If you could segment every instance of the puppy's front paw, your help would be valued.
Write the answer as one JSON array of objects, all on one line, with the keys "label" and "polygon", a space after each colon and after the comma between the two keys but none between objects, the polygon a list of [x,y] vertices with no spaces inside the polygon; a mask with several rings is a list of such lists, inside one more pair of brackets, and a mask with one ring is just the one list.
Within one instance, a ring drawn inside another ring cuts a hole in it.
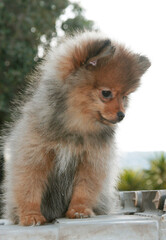
[{"label": "puppy's front paw", "polygon": [[46,219],[40,214],[36,214],[32,215],[34,214],[30,214],[28,215],[22,215],[20,218],[20,225],[27,226],[33,226],[37,225],[36,226],[44,224],[46,221]]},{"label": "puppy's front paw", "polygon": [[69,218],[73,218],[71,219],[78,218],[86,218],[95,216],[95,215],[92,209],[89,208],[85,206],[80,204],[80,205],[71,206],[66,213],[66,216]]}]

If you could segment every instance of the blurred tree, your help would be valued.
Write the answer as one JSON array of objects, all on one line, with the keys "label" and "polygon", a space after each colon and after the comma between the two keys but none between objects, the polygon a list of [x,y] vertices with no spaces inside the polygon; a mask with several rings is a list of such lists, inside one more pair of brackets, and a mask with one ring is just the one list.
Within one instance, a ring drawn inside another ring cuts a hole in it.
[{"label": "blurred tree", "polygon": [[126,169],[121,173],[118,188],[121,191],[140,190],[149,190],[166,189],[166,156],[163,152],[159,155],[155,157],[157,158],[150,160],[150,166],[148,170],[140,170],[136,171],[131,169]]},{"label": "blurred tree", "polygon": [[66,32],[68,33],[74,30],[87,29],[92,29],[94,23],[85,19],[83,15],[83,9],[76,3],[72,3],[68,0],[46,0],[48,1],[36,0],[31,1],[25,0],[17,0],[13,1],[9,0],[1,0],[0,3],[0,126],[6,120],[10,120],[10,116],[9,112],[11,100],[18,94],[19,90],[24,88],[26,84],[25,76],[33,69],[35,62],[40,60],[39,57],[41,54],[38,55],[38,50],[49,46],[50,42],[60,34]]},{"label": "blurred tree", "polygon": [[166,156],[163,152],[161,155],[157,156],[156,157],[156,158],[151,160],[150,163],[150,168],[148,170],[144,170],[145,174],[145,179],[147,183],[148,187],[148,188],[153,189],[166,189]]},{"label": "blurred tree", "polygon": [[125,169],[120,175],[120,180],[118,185],[118,189],[121,191],[126,191],[139,190],[143,190],[147,189],[146,180],[145,182],[144,172],[140,170],[136,171],[136,170],[129,169]]}]

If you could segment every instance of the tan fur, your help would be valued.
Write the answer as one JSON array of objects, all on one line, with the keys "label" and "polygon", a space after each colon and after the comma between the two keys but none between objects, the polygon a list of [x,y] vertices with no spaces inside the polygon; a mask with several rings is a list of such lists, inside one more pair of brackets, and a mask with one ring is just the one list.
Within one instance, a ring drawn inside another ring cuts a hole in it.
[{"label": "tan fur", "polygon": [[[66,39],[55,49],[50,49],[43,62],[38,68],[38,75],[31,77],[37,81],[28,100],[21,104],[20,111],[20,116],[7,135],[4,142],[5,170],[6,175],[4,183],[5,195],[5,217],[10,218],[15,223],[19,223],[23,225],[35,225],[42,224],[63,215],[63,206],[61,202],[61,196],[56,193],[62,190],[63,202],[68,204],[67,217],[72,218],[88,217],[113,211],[116,204],[116,184],[118,176],[118,166],[114,154],[114,133],[116,129],[115,124],[119,121],[117,112],[125,112],[127,105],[125,98],[139,86],[139,79],[150,65],[147,58],[131,52],[117,43],[113,43],[100,33],[92,32],[85,32]],[[52,202],[59,196],[59,207],[55,205],[47,206],[47,191],[49,187],[58,195],[52,196]],[[108,99],[103,96],[103,90],[111,91],[112,96]],[[65,185],[69,184],[67,191],[63,183],[63,179],[67,179]],[[55,182],[49,182],[52,175]],[[41,204],[46,199],[43,206]]]},{"label": "tan fur", "polygon": [[[13,181],[12,184],[13,197],[17,203],[18,214],[20,217],[20,224],[25,225],[31,225],[37,223],[36,221],[40,222],[41,224],[45,222],[44,217],[40,214],[41,195],[45,184],[47,180],[47,176],[49,172],[53,166],[54,155],[52,150],[49,151],[47,144],[42,142],[37,134],[33,133],[29,137],[29,133],[26,135],[24,135],[24,140],[18,143],[20,148],[15,151],[19,151],[18,158],[13,163],[7,162],[12,160],[12,156],[6,157],[7,161],[6,167],[12,164],[12,174],[6,177],[12,180],[8,180],[8,182]],[[34,213],[36,217],[33,218]]]},{"label": "tan fur", "polygon": [[[20,224],[23,225],[30,225],[39,223],[42,224],[46,221],[44,217],[42,215],[40,211],[41,200],[42,192],[46,182],[47,182],[47,177],[49,172],[53,166],[53,157],[49,158],[49,152],[46,156],[46,149],[43,149],[39,150],[42,158],[42,162],[29,166],[23,166],[23,168],[21,172],[21,174],[16,173],[15,181],[19,183],[13,187],[14,194],[18,205],[20,220]],[[22,156],[22,157],[26,163],[29,159],[27,157],[27,159]],[[18,166],[19,167],[21,171],[21,167],[16,165],[15,167],[16,167],[15,171],[17,171]],[[30,150],[33,151],[33,148]]]}]

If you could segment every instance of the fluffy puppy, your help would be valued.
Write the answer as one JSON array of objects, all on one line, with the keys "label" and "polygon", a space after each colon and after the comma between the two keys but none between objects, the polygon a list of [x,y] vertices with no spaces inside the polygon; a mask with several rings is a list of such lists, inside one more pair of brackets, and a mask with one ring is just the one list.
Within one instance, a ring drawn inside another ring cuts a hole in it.
[{"label": "fluffy puppy", "polygon": [[131,52],[121,45],[111,41],[100,33],[92,32],[85,32],[65,39],[62,43],[48,52],[45,58],[32,77],[34,83],[25,101],[21,103],[19,110],[20,114],[14,122],[4,140],[5,172],[4,190],[5,202],[4,212],[6,217],[19,224],[24,225],[42,224],[60,217],[76,218],[89,217],[98,214],[107,214],[114,210],[116,192],[115,190],[118,172],[117,162],[114,157],[114,137],[117,123],[124,119],[129,94],[135,91],[139,85],[141,76],[150,66],[149,60],[145,57]]}]

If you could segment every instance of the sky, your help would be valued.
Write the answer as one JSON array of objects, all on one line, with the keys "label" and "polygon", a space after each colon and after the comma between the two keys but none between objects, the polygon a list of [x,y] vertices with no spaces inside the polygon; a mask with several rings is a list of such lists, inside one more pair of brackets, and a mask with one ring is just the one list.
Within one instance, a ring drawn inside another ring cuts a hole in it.
[{"label": "sky", "polygon": [[85,10],[85,15],[88,19],[93,20],[98,28],[109,37],[120,42],[133,51],[148,56],[152,64],[152,65],[142,78],[142,84],[138,91],[132,94],[129,108],[124,119],[119,125],[116,139],[118,147],[121,151],[166,151],[166,1],[164,0],[115,0],[79,0],[75,2],[79,2]]}]

